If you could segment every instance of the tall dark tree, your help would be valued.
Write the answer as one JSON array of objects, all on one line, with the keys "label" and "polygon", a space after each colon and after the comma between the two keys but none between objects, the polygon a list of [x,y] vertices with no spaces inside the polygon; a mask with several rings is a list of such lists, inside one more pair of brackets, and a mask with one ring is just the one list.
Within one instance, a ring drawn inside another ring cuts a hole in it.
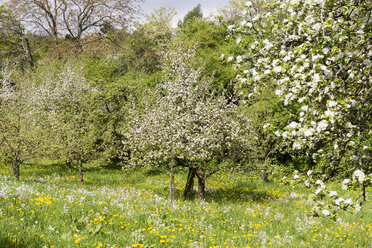
[{"label": "tall dark tree", "polygon": [[199,4],[195,7],[184,16],[183,21],[180,20],[178,23],[178,27],[180,28],[185,27],[188,23],[194,21],[192,20],[198,19],[203,17],[203,14],[201,9],[201,5]]},{"label": "tall dark tree", "polygon": [[27,62],[30,66],[34,66],[34,57],[31,49],[30,40],[26,33],[24,28],[22,24],[18,21],[13,13],[4,5],[0,5],[0,45],[1,51],[0,56],[0,60],[9,60],[12,62]]}]

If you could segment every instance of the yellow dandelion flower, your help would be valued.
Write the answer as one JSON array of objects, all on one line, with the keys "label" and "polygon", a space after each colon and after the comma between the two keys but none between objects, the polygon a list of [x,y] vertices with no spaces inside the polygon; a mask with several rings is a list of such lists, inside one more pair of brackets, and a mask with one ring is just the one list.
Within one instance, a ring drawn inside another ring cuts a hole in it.
[{"label": "yellow dandelion flower", "polygon": [[74,241],[76,244],[80,242],[81,240],[85,239],[85,237],[82,237],[78,238]]}]

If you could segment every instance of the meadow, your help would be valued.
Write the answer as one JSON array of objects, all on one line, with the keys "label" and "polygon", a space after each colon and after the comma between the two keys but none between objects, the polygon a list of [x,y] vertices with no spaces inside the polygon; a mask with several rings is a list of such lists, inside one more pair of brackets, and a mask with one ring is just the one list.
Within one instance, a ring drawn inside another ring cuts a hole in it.
[{"label": "meadow", "polygon": [[[284,185],[272,178],[269,183],[262,182],[255,175],[243,173],[219,172],[208,179],[206,184],[206,201],[200,201],[196,199],[183,201],[181,197],[187,174],[183,172],[178,173],[175,180],[176,184],[177,201],[172,204],[167,201],[168,185],[168,177],[164,172],[146,169],[115,170],[102,168],[89,168],[85,173],[86,183],[80,184],[77,171],[70,171],[59,165],[25,165],[22,169],[20,182],[14,180],[9,169],[2,167],[0,174],[0,247],[98,247],[260,247],[371,247],[372,223],[371,189],[367,189],[367,201],[358,214],[340,212],[337,221],[326,218],[310,216],[312,205],[306,196],[313,191],[298,185]],[[330,187],[340,187],[337,183]]]}]

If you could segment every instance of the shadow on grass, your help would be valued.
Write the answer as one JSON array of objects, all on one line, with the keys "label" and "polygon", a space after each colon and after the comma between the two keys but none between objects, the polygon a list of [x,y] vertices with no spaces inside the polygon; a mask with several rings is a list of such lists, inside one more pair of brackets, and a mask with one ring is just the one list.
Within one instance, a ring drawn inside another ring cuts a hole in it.
[{"label": "shadow on grass", "polygon": [[[205,197],[207,202],[212,202],[221,204],[240,203],[246,203],[250,202],[259,203],[266,203],[270,201],[275,201],[280,197],[272,193],[268,190],[262,189],[257,186],[258,185],[252,184],[253,185],[247,184],[243,184],[231,187],[219,188],[215,189],[211,188],[207,188],[205,192]],[[197,192],[194,188],[192,196],[193,197],[185,199],[188,201],[193,201],[197,200]],[[183,198],[183,191],[177,189],[177,196]]]},{"label": "shadow on grass", "polygon": [[[112,165],[89,167],[84,169],[84,184],[81,184],[82,187],[90,186],[95,187],[111,186],[118,187],[123,187],[128,186],[143,189],[166,198],[168,197],[169,188],[167,183],[160,181],[159,176],[162,178],[167,177],[162,170],[155,168],[147,168],[119,170]],[[214,188],[209,186],[208,180],[206,183],[207,188],[205,194],[207,202],[214,202],[222,204],[239,203],[246,203],[250,202],[263,203],[276,200],[279,196],[270,191],[275,186],[270,183],[265,183],[255,180],[245,180],[239,182],[235,181],[220,187],[218,185]],[[71,169],[67,169],[64,162],[50,162],[47,164],[27,164],[22,168],[21,173],[22,180],[34,182],[50,182],[55,176],[60,178],[53,182],[68,186],[72,183],[79,185],[79,171],[75,168]],[[179,185],[176,189],[176,199],[183,199],[183,195],[184,185]],[[182,171],[179,175],[182,183],[185,183],[187,173]],[[196,201],[197,190],[193,190],[193,194],[191,198],[185,199],[189,201]],[[194,186],[197,187],[197,180]]]},{"label": "shadow on grass", "polygon": [[5,238],[0,238],[0,247],[3,248],[27,248],[38,247],[42,247],[42,244],[36,240],[33,240],[31,244],[31,240],[30,242],[25,243],[21,240],[17,239]]},{"label": "shadow on grass", "polygon": [[206,197],[207,201],[210,201],[222,204],[225,203],[241,203],[246,202],[265,203],[274,200],[278,198],[277,196],[271,194],[264,190],[259,190],[251,189],[247,190],[242,188],[233,187],[233,188],[217,190],[211,192],[207,192]]}]

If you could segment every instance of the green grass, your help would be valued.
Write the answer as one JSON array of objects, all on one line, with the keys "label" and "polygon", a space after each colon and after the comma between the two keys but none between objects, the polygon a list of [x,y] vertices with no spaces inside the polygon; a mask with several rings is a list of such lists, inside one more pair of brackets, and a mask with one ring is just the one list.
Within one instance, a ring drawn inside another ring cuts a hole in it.
[{"label": "green grass", "polygon": [[[370,187],[368,191],[368,201],[359,214],[341,213],[337,222],[327,218],[313,218],[310,214],[312,206],[306,198],[310,191],[300,186],[293,187],[280,184],[274,180],[265,184],[252,175],[222,173],[216,174],[207,180],[206,202],[178,200],[173,206],[167,201],[168,183],[168,176],[162,172],[147,170],[113,170],[97,168],[91,168],[85,172],[86,184],[80,184],[77,172],[68,170],[57,164],[44,164],[42,165],[26,165],[21,169],[21,182],[14,182],[8,168],[2,168],[0,174],[0,247],[229,247],[371,247],[372,209]],[[176,177],[177,197],[180,200],[187,174],[181,171]]]}]

